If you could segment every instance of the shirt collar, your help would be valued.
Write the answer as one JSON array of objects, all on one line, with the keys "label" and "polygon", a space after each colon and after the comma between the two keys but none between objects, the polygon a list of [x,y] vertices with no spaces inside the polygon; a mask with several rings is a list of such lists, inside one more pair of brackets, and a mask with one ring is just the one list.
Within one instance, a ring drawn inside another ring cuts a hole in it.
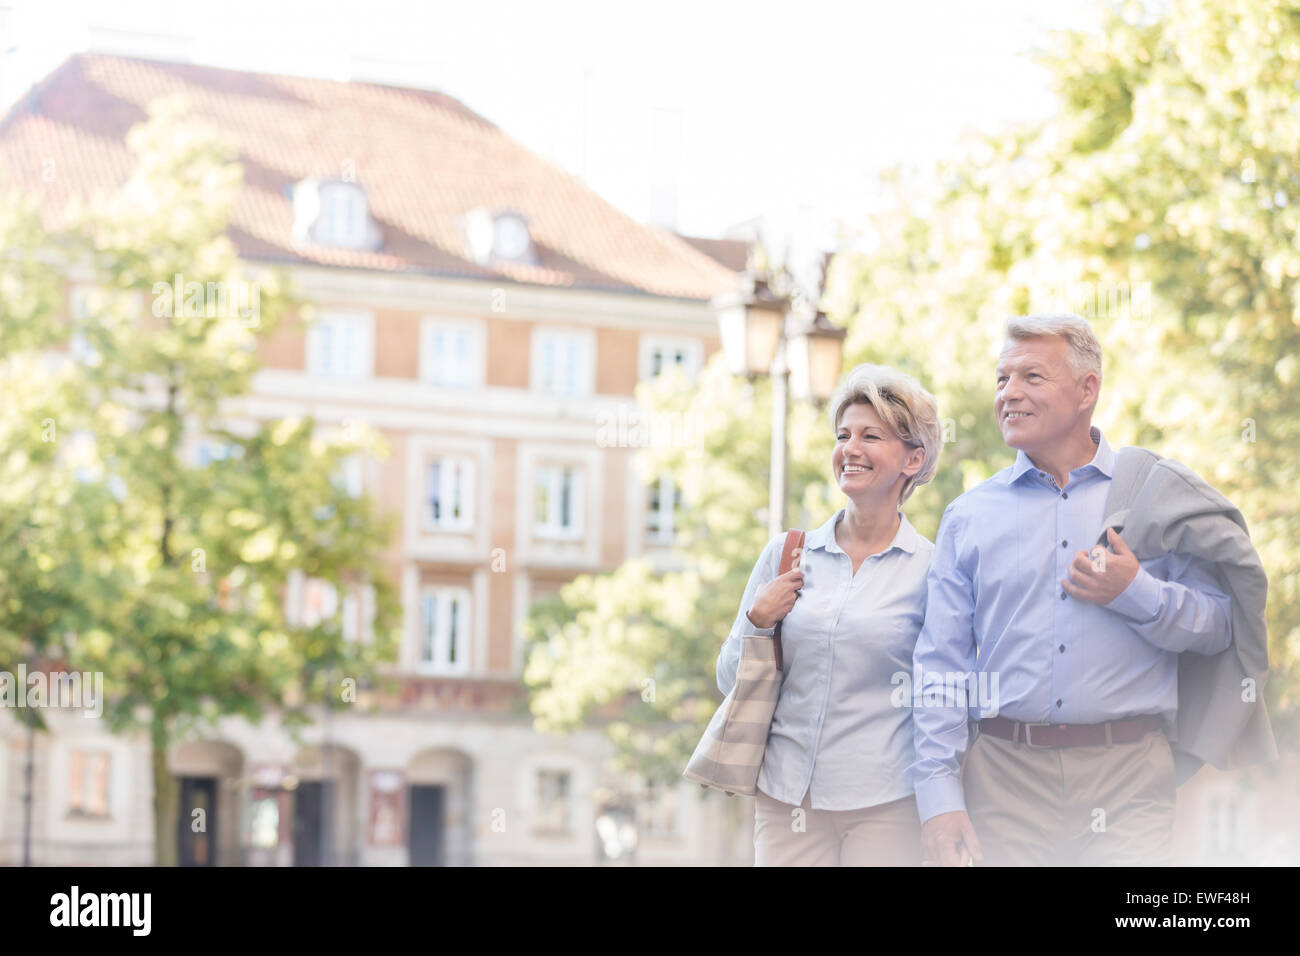
[{"label": "shirt collar", "polygon": [[[805,541],[805,550],[823,549],[831,553],[844,553],[836,540],[834,530],[837,524],[844,517],[845,509],[841,508],[820,527],[807,533]],[[916,553],[919,536],[904,514],[899,511],[900,519],[899,527],[890,545],[884,552],[897,548],[909,553]]]},{"label": "shirt collar", "polygon": [[[1097,426],[1090,426],[1090,436],[1096,446],[1096,452],[1089,463],[1072,470],[1072,473],[1081,472],[1089,468],[1093,468],[1108,477],[1113,477],[1115,454]],[[1019,450],[1008,481],[1013,484],[1028,472],[1034,472],[1038,470],[1023,450]]]}]

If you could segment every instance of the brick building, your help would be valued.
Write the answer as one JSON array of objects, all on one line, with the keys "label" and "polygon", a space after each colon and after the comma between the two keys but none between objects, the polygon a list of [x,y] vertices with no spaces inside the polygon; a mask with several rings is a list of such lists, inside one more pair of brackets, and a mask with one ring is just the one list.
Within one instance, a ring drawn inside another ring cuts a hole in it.
[{"label": "brick building", "polygon": [[[734,288],[747,251],[742,242],[688,239],[635,221],[453,99],[441,93],[95,55],[72,56],[11,109],[0,126],[0,165],[11,184],[57,211],[71,198],[121,186],[131,171],[124,137],[157,98],[177,95],[238,147],[245,175],[228,231],[246,261],[286,268],[317,314],[310,324],[293,315],[266,341],[253,394],[229,410],[233,422],[311,413],[324,426],[364,423],[383,435],[391,454],[352,462],[347,482],[398,517],[386,563],[400,590],[404,619],[399,663],[401,694],[376,714],[344,713],[311,729],[300,747],[272,719],[259,726],[228,719],[215,734],[177,744],[168,758],[181,783],[183,814],[201,806],[212,822],[205,835],[180,827],[185,862],[229,864],[590,864],[608,847],[627,847],[627,812],[637,819],[636,863],[744,863],[747,847],[721,819],[733,809],[687,785],[622,805],[631,782],[609,776],[605,739],[594,730],[563,737],[541,736],[521,713],[522,625],[529,603],[584,572],[612,569],[632,554],[666,553],[672,541],[672,480],[645,487],[633,466],[634,449],[600,440],[598,424],[629,417],[637,383],[674,364],[694,373],[719,344],[711,297]],[[36,863],[141,864],[152,860],[151,775],[147,743],[109,736],[94,722],[51,711],[52,733],[37,738],[33,847]],[[0,714],[8,759],[0,762],[0,862],[20,858],[23,735],[11,714]],[[299,579],[288,589],[288,611],[297,617],[343,612],[345,633],[366,628],[367,598]],[[97,287],[74,276],[68,290],[72,317]],[[190,452],[198,463],[223,452],[196,437]]]}]

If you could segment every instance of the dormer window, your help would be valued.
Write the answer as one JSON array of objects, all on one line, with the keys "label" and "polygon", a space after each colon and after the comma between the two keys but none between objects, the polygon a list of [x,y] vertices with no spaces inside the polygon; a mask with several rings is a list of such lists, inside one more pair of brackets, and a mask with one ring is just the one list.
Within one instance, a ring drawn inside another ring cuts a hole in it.
[{"label": "dormer window", "polygon": [[521,214],[511,211],[494,211],[486,209],[476,209],[466,215],[465,224],[471,257],[480,265],[488,265],[494,262],[508,262],[536,265],[537,261],[527,221]]},{"label": "dormer window", "polygon": [[366,195],[360,184],[338,180],[305,180],[295,185],[293,196],[294,218],[294,236],[296,240],[355,249],[377,249],[380,244],[380,233],[368,213]]},{"label": "dormer window", "polygon": [[364,242],[366,230],[366,213],[365,198],[359,187],[352,184],[336,183],[321,189],[321,213],[318,232],[323,242],[336,245],[357,246]]}]

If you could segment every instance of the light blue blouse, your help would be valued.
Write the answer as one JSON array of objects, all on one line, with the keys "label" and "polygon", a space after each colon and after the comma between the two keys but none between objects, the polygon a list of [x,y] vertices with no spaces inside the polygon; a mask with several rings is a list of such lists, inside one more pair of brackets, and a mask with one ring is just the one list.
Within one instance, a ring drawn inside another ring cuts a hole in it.
[{"label": "light blue blouse", "polygon": [[[823,525],[807,534],[803,559],[804,586],[782,628],[784,675],[757,787],[783,804],[799,805],[811,787],[810,804],[813,809],[840,810],[858,809],[900,799],[914,792],[906,772],[914,757],[910,682],[914,646],[924,620],[927,572],[934,544],[916,532],[904,515],[889,548],[865,559],[854,575],[851,559],[835,541],[834,528],[844,514],[843,508]],[[783,534],[768,542],[751,574],[734,623],[716,664],[717,683],[724,695],[733,687],[744,634],[771,634],[773,630],[755,628],[746,617],[758,589],[777,575]]]}]

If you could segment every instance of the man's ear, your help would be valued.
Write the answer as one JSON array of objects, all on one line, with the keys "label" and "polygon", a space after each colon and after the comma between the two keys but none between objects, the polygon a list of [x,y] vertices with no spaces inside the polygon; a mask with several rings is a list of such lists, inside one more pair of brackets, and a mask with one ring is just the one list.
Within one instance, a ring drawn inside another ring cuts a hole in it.
[{"label": "man's ear", "polygon": [[1082,407],[1095,408],[1099,398],[1100,382],[1099,378],[1095,372],[1087,372],[1079,382],[1082,394]]}]

